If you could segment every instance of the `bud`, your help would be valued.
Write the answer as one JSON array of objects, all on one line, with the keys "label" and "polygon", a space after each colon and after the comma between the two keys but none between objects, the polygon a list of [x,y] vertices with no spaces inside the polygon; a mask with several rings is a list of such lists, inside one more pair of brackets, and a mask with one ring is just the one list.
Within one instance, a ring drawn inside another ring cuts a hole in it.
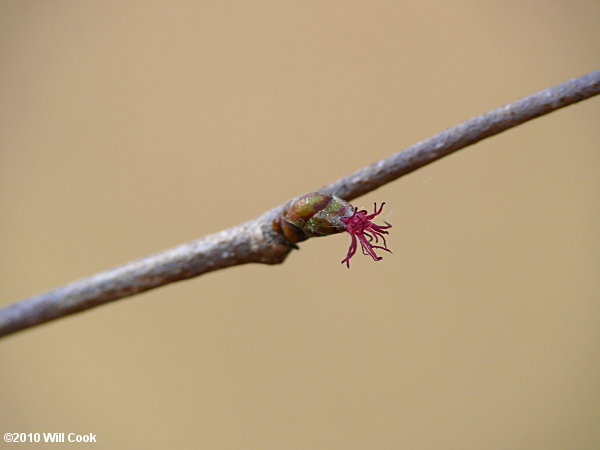
[{"label": "bud", "polygon": [[[368,214],[366,210],[360,210],[341,198],[334,195],[319,193],[309,193],[295,199],[290,203],[281,216],[273,221],[272,228],[287,239],[293,245],[309,238],[329,235],[347,231],[350,235],[352,240],[346,258],[342,261],[349,269],[349,261],[356,252],[359,241],[364,255],[370,255],[376,262],[383,259],[376,255],[374,249],[380,249],[391,253],[387,246],[384,235],[389,233],[385,230],[392,226],[386,222],[385,226],[376,225],[371,220],[382,212],[384,202],[377,211],[376,203],[374,213]],[[378,243],[381,238],[383,246],[373,245],[372,242]]]}]

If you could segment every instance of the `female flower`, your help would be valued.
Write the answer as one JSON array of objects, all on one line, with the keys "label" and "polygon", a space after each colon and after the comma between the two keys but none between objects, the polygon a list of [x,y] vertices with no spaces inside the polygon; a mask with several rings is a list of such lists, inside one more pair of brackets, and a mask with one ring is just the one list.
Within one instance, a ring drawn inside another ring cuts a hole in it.
[{"label": "female flower", "polygon": [[[386,240],[384,236],[392,226],[385,221],[385,225],[376,225],[372,220],[381,213],[385,202],[377,209],[376,203],[373,214],[368,214],[366,210],[359,210],[346,201],[334,195],[319,193],[310,193],[297,198],[292,201],[281,216],[273,222],[273,229],[282,235],[293,245],[309,238],[334,234],[345,231],[349,233],[352,239],[346,257],[342,262],[349,268],[349,261],[356,252],[359,241],[363,254],[371,256],[376,262],[383,259],[375,253],[375,248],[392,253],[387,247]],[[373,245],[379,244],[380,238],[383,245]]]},{"label": "female flower", "polygon": [[[387,247],[386,239],[383,235],[388,233],[387,229],[392,227],[384,220],[385,226],[378,225],[372,222],[372,219],[381,213],[385,202],[383,202],[378,211],[376,203],[374,205],[374,213],[370,214],[365,210],[360,211],[355,207],[352,216],[340,219],[346,224],[346,230],[350,235],[352,240],[346,258],[341,261],[349,267],[349,261],[356,252],[357,248],[357,240],[360,242],[363,254],[371,256],[376,262],[384,258],[376,255],[374,249],[379,249],[392,253]],[[377,245],[372,245],[373,239],[377,244],[381,238],[383,246]]]}]

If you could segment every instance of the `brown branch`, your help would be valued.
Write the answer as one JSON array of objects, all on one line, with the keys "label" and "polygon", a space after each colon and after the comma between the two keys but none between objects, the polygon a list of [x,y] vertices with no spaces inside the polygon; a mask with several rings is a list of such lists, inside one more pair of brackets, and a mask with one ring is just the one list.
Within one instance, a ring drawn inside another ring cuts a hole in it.
[{"label": "brown branch", "polygon": [[[89,277],[81,279],[56,289],[12,304],[0,310],[0,336],[4,336],[36,325],[174,282],[228,267],[248,263],[278,264],[283,262],[292,248],[271,229],[271,222],[281,213],[287,202],[246,223]],[[361,169],[318,190],[327,193],[334,193],[347,200],[351,200],[462,148],[558,109],[591,97],[600,93],[600,70],[599,70],[531,95],[471,119]]]}]

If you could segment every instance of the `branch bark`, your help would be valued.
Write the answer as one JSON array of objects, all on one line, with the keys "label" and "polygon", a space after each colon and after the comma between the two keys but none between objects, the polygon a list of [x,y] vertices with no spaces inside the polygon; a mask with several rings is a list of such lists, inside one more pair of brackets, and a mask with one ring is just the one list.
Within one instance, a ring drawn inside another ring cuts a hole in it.
[{"label": "branch bark", "polygon": [[[283,262],[291,250],[290,245],[271,229],[271,222],[282,213],[287,203],[266,212],[257,218],[240,225],[173,248],[79,280],[45,293],[15,303],[0,310],[0,337],[40,324],[177,281],[233,266],[248,263],[278,264]],[[338,195],[347,200],[351,200],[447,155],[535,118],[596,95],[600,93],[600,69],[528,96],[473,118],[322,187],[316,191]]]}]

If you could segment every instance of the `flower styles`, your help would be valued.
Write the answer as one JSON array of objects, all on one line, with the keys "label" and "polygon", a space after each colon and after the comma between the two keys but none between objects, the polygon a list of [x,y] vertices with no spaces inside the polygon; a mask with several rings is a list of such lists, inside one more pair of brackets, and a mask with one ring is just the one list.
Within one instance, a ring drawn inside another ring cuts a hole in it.
[{"label": "flower styles", "polygon": [[[349,217],[340,219],[346,224],[346,230],[350,235],[352,240],[346,258],[341,262],[346,264],[349,269],[349,262],[356,252],[357,248],[357,241],[360,242],[363,254],[371,256],[376,261],[383,259],[375,253],[374,249],[379,249],[392,253],[387,247],[387,243],[384,234],[388,234],[387,228],[392,228],[390,224],[384,221],[385,226],[377,225],[371,220],[381,213],[385,202],[383,202],[378,211],[376,202],[374,205],[374,213],[368,214],[366,210],[359,210],[355,206],[353,214]],[[378,244],[380,237],[384,246],[371,244],[373,240]]]},{"label": "flower styles", "polygon": [[[345,259],[341,262],[349,266],[349,261],[356,252],[360,241],[363,254],[371,256],[377,262],[383,258],[374,253],[376,248],[392,253],[388,248],[384,234],[388,234],[387,229],[392,227],[386,221],[384,225],[377,225],[371,221],[382,212],[384,202],[377,210],[377,203],[372,214],[368,214],[366,210],[360,210],[341,198],[334,195],[315,192],[303,195],[291,201],[282,214],[273,221],[272,229],[285,238],[290,246],[297,248],[296,243],[303,241],[311,237],[318,237],[347,231],[350,235],[352,240]],[[384,246],[372,244],[378,244],[380,239]]]}]

